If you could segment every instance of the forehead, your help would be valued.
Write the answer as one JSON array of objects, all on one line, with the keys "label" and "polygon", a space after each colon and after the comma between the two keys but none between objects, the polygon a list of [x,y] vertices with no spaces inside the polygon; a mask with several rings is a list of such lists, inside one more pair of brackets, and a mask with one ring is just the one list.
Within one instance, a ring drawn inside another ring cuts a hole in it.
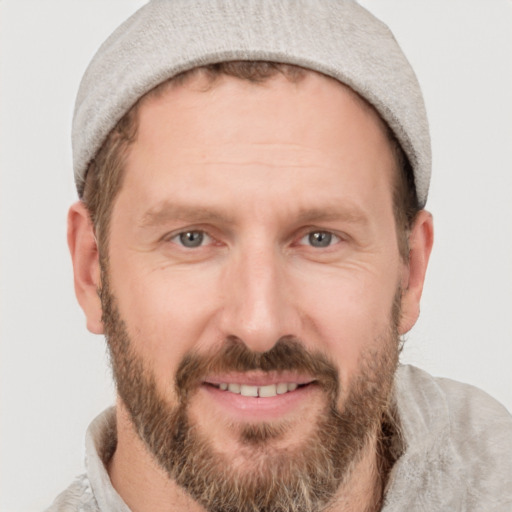
[{"label": "forehead", "polygon": [[[304,86],[305,93],[311,95],[310,102],[317,95],[319,90],[323,89],[328,93],[335,91],[346,96],[364,112],[375,121],[389,138],[393,139],[390,128],[382,119],[373,106],[348,86],[331,77],[315,71],[292,65],[267,62],[249,61],[240,61],[236,62],[225,62],[218,65],[194,68],[178,75],[154,88],[141,99],[140,105],[156,100],[173,91],[178,99],[183,96],[175,91],[183,88],[191,93],[206,93],[211,92],[217,87],[230,88],[239,88],[243,96],[253,93],[255,88],[271,89],[277,84],[284,86],[282,92],[286,95],[292,94],[292,90]],[[275,87],[276,93],[279,87]]]},{"label": "forehead", "polygon": [[255,136],[259,126],[267,128],[266,124],[275,123],[275,130],[262,134],[261,139],[278,142],[298,134],[296,130],[302,130],[301,134],[313,140],[316,134],[323,136],[326,143],[331,139],[326,131],[335,136],[343,124],[348,125],[350,130],[357,136],[361,119],[370,139],[373,134],[384,135],[391,142],[391,131],[372,106],[349,87],[332,78],[317,72],[286,65],[279,71],[269,74],[263,69],[261,75],[252,72],[248,75],[242,70],[239,76],[228,75],[221,71],[214,72],[207,68],[196,68],[158,86],[141,100],[137,113],[138,122],[144,135],[156,136],[156,131],[150,128],[158,117],[167,116],[167,128],[173,125],[184,139],[195,141],[198,128],[202,128],[203,135],[210,134],[213,142],[220,143],[222,132],[216,129],[222,124],[225,129],[228,125],[242,128],[248,135],[247,124],[250,124]]},{"label": "forehead", "polygon": [[[359,181],[358,187],[371,192],[377,186],[384,187],[389,196],[391,176],[395,166],[394,156],[386,127],[374,109],[349,88],[335,80],[315,72],[306,72],[296,81],[279,74],[259,83],[221,75],[213,79],[209,74],[196,72],[182,80],[168,83],[146,97],[139,107],[137,137],[128,154],[124,187],[131,186],[148,193],[147,201],[157,201],[157,196],[183,188],[192,194],[209,187],[227,187],[237,183],[247,189],[259,187],[263,180],[267,190],[275,185],[300,193],[312,187],[326,194],[339,177],[337,184],[348,191]],[[293,200],[292,196],[283,196],[282,200]],[[219,197],[228,198],[219,192]]]}]

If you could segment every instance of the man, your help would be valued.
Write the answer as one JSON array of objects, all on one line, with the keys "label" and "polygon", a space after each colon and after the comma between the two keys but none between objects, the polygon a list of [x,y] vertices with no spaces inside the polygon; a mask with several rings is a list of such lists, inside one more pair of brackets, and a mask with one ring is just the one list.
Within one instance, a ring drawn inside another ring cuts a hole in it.
[{"label": "man", "polygon": [[107,336],[118,393],[117,409],[107,411],[91,424],[87,440],[88,471],[57,499],[50,510],[390,510],[510,510],[511,502],[512,421],[504,409],[483,393],[450,381],[436,380],[412,367],[397,367],[401,336],[415,324],[433,238],[432,217],[424,210],[430,174],[430,145],[422,98],[414,75],[388,29],[352,1],[295,2],[249,1],[153,1],[127,21],[102,46],[85,75],[78,96],[74,122],[74,165],[80,201],[70,209],[68,239],[74,266],[76,292],[91,331]]}]

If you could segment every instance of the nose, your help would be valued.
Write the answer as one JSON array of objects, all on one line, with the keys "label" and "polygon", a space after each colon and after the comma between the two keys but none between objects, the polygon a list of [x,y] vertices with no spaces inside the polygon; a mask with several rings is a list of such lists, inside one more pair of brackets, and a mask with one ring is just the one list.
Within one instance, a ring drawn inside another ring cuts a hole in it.
[{"label": "nose", "polygon": [[299,317],[291,295],[290,278],[287,272],[285,257],[273,248],[267,247],[257,247],[253,246],[242,252],[230,262],[223,276],[223,304],[221,312],[220,325],[224,337],[234,336],[243,342],[251,351],[263,353],[271,349],[282,336],[298,336]]}]

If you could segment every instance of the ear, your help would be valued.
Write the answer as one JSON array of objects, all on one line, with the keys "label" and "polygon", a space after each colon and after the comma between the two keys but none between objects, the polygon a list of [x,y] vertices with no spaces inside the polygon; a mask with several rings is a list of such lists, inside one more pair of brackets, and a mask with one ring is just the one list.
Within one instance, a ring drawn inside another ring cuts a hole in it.
[{"label": "ear", "polygon": [[79,303],[85,314],[88,330],[95,334],[103,334],[102,313],[101,301],[98,295],[98,290],[100,286],[100,274],[99,255],[93,227],[89,213],[83,202],[79,201],[71,206],[68,215],[68,227],[67,238],[73,264],[75,293]]},{"label": "ear", "polygon": [[420,301],[428,263],[433,243],[433,222],[432,215],[425,210],[421,210],[417,215],[413,227],[409,236],[409,261],[404,264],[405,269],[402,278],[401,316],[398,329],[400,334],[404,334],[412,328],[418,319],[420,311]]}]

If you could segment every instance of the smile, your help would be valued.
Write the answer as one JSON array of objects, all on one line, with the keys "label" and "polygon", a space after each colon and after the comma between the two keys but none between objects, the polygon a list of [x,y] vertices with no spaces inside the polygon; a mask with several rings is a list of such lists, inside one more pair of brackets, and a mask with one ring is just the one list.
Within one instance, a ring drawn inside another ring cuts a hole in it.
[{"label": "smile", "polygon": [[280,375],[272,375],[260,373],[246,372],[248,373],[236,373],[207,377],[199,388],[203,391],[201,396],[206,398],[205,407],[210,408],[220,407],[222,414],[237,422],[259,422],[281,420],[291,415],[300,413],[319,401],[319,393],[324,394],[316,379],[303,375],[298,375],[294,372],[286,372]]},{"label": "smile", "polygon": [[247,397],[255,397],[268,398],[294,391],[299,387],[307,385],[308,384],[298,384],[294,382],[289,383],[284,382],[280,383],[260,386],[234,383],[230,383],[210,384],[213,386],[223,391],[241,395]]}]

